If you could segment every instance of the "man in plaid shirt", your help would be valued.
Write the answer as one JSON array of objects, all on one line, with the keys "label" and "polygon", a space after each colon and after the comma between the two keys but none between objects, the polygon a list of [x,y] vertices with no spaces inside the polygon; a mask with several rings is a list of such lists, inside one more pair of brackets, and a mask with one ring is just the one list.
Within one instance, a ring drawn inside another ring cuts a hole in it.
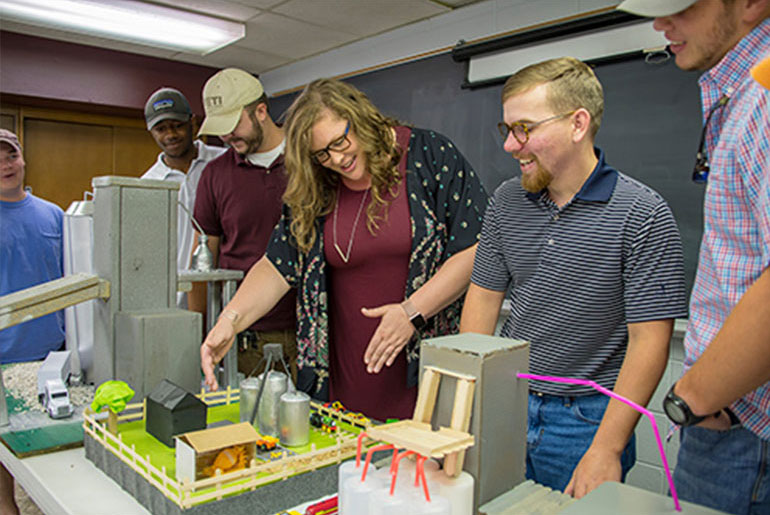
[{"label": "man in plaid shirt", "polygon": [[693,181],[707,183],[704,208],[704,232],[700,248],[699,265],[690,303],[690,317],[685,342],[685,374],[672,388],[663,404],[670,418],[682,426],[681,443],[674,479],[680,498],[732,513],[770,513],[770,365],[770,93],[751,78],[750,69],[770,53],[770,0],[626,0],[619,8],[643,16],[655,17],[654,27],[665,34],[680,69],[704,71],[700,83],[704,117],[704,144],[699,151]]}]

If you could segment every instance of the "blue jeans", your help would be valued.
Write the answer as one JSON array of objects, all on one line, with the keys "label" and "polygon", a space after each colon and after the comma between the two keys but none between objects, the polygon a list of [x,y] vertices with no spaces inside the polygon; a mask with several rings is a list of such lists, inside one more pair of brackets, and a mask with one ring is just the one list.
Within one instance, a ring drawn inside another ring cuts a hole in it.
[{"label": "blue jeans", "polygon": [[[565,397],[530,393],[528,401],[527,464],[526,478],[556,490],[563,491],[569,482],[576,466],[589,447],[601,421],[610,398],[602,394],[576,397]],[[635,436],[632,437],[621,455],[622,481],[635,462]]]},{"label": "blue jeans", "polygon": [[735,427],[726,431],[718,431],[694,426],[681,429],[681,443],[674,475],[674,482],[680,499],[734,514],[770,514],[770,475],[768,459],[768,441],[762,440],[745,428]]}]

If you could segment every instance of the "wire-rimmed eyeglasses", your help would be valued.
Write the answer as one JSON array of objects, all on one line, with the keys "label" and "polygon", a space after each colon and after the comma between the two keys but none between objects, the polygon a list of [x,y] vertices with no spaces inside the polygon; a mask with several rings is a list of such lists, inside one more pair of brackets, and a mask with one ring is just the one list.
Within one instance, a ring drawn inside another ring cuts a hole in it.
[{"label": "wire-rimmed eyeglasses", "polygon": [[313,162],[320,165],[330,159],[330,151],[344,151],[351,146],[351,142],[348,137],[350,126],[349,120],[346,125],[344,133],[342,135],[331,142],[324,148],[311,153],[310,157]]},{"label": "wire-rimmed eyeglasses", "polygon": [[522,145],[526,144],[529,138],[529,133],[539,126],[548,122],[563,118],[572,115],[575,111],[573,111],[552,116],[536,122],[514,122],[509,125],[504,122],[497,123],[497,127],[504,141],[507,138],[509,133],[513,133],[514,138]]},{"label": "wire-rimmed eyeglasses", "polygon": [[707,183],[710,168],[706,146],[706,135],[709,124],[715,112],[726,105],[730,97],[724,94],[710,110],[703,126],[698,147],[698,151],[696,155],[696,160],[692,176],[692,181],[696,183]]}]

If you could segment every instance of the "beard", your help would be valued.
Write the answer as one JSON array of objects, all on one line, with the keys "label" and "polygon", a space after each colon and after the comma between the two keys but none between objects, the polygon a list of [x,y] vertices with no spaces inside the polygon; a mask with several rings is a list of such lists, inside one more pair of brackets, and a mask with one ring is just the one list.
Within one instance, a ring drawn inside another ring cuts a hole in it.
[{"label": "beard", "polygon": [[255,153],[257,152],[262,143],[264,138],[264,134],[261,127],[256,118],[252,113],[250,117],[253,124],[254,135],[251,139],[244,140],[248,145],[248,154]]},{"label": "beard", "polygon": [[548,171],[541,167],[538,162],[536,171],[529,174],[522,174],[521,179],[521,186],[528,192],[533,193],[537,193],[543,190],[549,185],[553,178],[552,174]]},{"label": "beard", "polygon": [[264,133],[256,117],[253,113],[249,113],[249,117],[252,123],[252,134],[248,136],[233,138],[227,144],[234,147],[236,143],[246,147],[242,153],[239,148],[235,150],[242,155],[257,153],[264,139]]},{"label": "beard", "polygon": [[690,52],[696,54],[691,57],[691,62],[684,62],[681,68],[688,71],[701,71],[709,69],[718,63],[731,47],[734,36],[739,29],[734,11],[722,4],[722,10],[721,14],[707,30],[709,37],[703,41],[693,45],[694,47]]}]

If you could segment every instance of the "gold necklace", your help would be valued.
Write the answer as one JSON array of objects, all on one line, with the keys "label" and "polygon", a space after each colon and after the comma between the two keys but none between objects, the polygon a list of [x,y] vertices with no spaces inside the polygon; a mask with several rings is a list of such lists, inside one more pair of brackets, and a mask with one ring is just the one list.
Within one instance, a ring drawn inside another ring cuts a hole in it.
[{"label": "gold necklace", "polygon": [[348,263],[351,252],[356,230],[364,204],[370,188],[367,188],[362,198],[350,235],[346,253],[343,253],[337,242],[337,217],[340,195],[340,186],[338,182],[336,199],[333,217],[333,231],[334,247],[345,264]]}]

